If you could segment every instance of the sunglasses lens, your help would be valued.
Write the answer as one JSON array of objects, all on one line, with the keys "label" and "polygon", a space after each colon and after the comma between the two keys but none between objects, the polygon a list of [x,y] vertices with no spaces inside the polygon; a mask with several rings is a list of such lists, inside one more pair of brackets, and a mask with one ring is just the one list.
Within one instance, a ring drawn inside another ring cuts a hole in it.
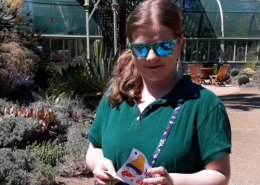
[{"label": "sunglasses lens", "polygon": [[158,55],[162,56],[166,56],[171,54],[173,46],[173,43],[171,42],[161,42],[156,44],[155,45],[155,49],[158,54]]},{"label": "sunglasses lens", "polygon": [[144,44],[132,44],[132,52],[134,56],[139,57],[145,57],[148,51],[148,46]]}]

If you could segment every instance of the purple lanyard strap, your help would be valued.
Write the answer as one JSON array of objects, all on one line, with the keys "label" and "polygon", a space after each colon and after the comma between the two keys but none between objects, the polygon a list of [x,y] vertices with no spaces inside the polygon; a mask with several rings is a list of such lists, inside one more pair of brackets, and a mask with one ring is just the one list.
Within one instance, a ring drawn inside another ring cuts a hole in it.
[{"label": "purple lanyard strap", "polygon": [[182,104],[180,103],[178,103],[169,122],[164,133],[163,134],[163,135],[160,141],[152,158],[149,164],[151,166],[153,166],[154,165],[157,158],[169,134],[171,129],[174,124],[175,119],[180,109]]}]

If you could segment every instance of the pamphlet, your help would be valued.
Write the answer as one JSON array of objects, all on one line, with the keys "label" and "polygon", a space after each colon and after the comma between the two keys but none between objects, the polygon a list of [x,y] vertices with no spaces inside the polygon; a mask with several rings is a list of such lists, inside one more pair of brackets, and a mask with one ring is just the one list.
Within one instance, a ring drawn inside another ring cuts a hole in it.
[{"label": "pamphlet", "polygon": [[143,180],[146,178],[152,178],[155,176],[151,174],[146,173],[149,168],[152,168],[152,166],[150,166],[147,160],[145,155],[137,149],[133,148],[131,153],[124,165],[120,168],[116,174],[111,173],[107,171],[104,171],[104,172],[109,174],[110,175],[114,178],[131,185],[147,185],[143,183]]}]

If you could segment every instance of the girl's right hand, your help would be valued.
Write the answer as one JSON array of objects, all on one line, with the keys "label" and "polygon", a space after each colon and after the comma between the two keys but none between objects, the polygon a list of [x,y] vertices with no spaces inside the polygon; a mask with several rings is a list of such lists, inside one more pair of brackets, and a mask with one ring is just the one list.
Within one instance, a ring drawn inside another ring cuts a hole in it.
[{"label": "girl's right hand", "polygon": [[116,172],[111,160],[108,159],[104,157],[100,159],[99,159],[95,168],[93,171],[94,177],[96,182],[97,182],[101,185],[107,185],[109,184],[109,180],[112,180],[112,184],[114,185],[120,181],[118,180],[113,178],[113,177],[103,171],[108,171],[112,173],[116,174]]}]

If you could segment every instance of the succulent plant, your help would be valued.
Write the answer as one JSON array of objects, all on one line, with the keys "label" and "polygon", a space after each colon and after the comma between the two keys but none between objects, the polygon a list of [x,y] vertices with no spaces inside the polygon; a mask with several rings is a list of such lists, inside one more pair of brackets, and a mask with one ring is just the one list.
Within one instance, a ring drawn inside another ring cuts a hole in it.
[{"label": "succulent plant", "polygon": [[59,124],[60,126],[61,121],[56,119],[57,115],[54,111],[48,108],[42,107],[39,109],[35,109],[35,111],[32,107],[28,108],[25,108],[22,106],[17,110],[12,106],[8,104],[5,108],[4,118],[7,118],[12,116],[15,117],[19,116],[23,117],[27,119],[31,119],[35,120],[35,124],[40,124],[41,126],[40,132],[43,133],[48,130],[51,135],[53,134],[57,134],[55,132],[58,128]]},{"label": "succulent plant", "polygon": [[242,75],[238,76],[238,83],[240,87],[242,84],[246,84],[249,83],[249,77],[246,75]]},{"label": "succulent plant", "polygon": [[26,150],[32,153],[35,153],[39,155],[44,163],[47,164],[54,166],[56,165],[56,161],[63,162],[66,154],[66,150],[64,146],[64,144],[54,145],[56,144],[51,143],[50,139],[48,142],[45,141],[41,143],[37,143],[37,141],[35,142],[31,145],[26,146]]},{"label": "succulent plant", "polygon": [[232,69],[230,73],[231,76],[233,77],[238,75],[239,71],[238,69]]},{"label": "succulent plant", "polygon": [[255,73],[251,68],[247,68],[242,71],[244,71],[248,73],[250,75],[254,75]]},{"label": "succulent plant", "polygon": [[245,71],[240,71],[238,74],[238,76],[245,75],[249,77],[249,74]]},{"label": "succulent plant", "polygon": [[86,102],[95,107],[98,105],[106,89],[109,78],[111,76],[113,67],[117,59],[120,52],[119,48],[115,55],[116,56],[112,56],[112,51],[109,55],[109,59],[107,56],[108,52],[101,47],[97,42],[96,46],[98,50],[96,58],[88,60],[84,59],[86,57],[81,57],[83,58],[82,62],[75,65],[70,65],[66,68],[62,68],[62,73],[55,76],[53,80],[58,93],[64,93],[69,96],[74,98],[75,97],[84,97]]}]

